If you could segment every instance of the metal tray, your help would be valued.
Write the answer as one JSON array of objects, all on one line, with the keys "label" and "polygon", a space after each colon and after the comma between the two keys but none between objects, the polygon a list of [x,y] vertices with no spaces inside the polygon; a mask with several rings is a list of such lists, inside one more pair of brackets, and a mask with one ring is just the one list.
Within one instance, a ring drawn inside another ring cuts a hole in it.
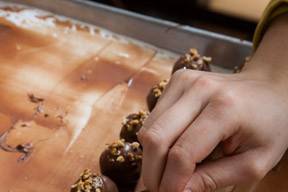
[{"label": "metal tray", "polygon": [[84,0],[1,0],[11,3],[16,3],[23,4],[46,10],[54,13],[72,18],[81,21],[99,26],[112,31],[116,33],[130,37],[176,53],[183,53],[192,47],[199,49],[200,53],[213,57],[214,65],[220,66],[226,68],[231,69],[235,66],[240,65],[244,62],[246,56],[250,55],[252,50],[252,46],[251,42],[245,41],[235,38],[207,31],[188,26],[180,25],[176,23],[142,15],[124,10]]}]

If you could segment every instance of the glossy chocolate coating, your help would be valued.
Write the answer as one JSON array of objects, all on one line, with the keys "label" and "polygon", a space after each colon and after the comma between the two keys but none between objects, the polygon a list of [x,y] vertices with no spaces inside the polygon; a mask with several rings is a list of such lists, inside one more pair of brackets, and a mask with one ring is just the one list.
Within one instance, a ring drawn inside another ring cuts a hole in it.
[{"label": "glossy chocolate coating", "polygon": [[108,148],[101,154],[100,161],[100,166],[102,174],[106,175],[110,178],[116,183],[119,188],[134,189],[136,185],[140,175],[142,160],[142,151],[138,142],[129,143],[122,140],[120,140],[108,146]]},{"label": "glossy chocolate coating", "polygon": [[168,80],[162,80],[162,81],[157,84],[158,85],[153,86],[148,95],[147,96],[146,100],[148,108],[150,112],[153,110],[156,105],[158,100],[162,94],[165,88],[168,83]]},{"label": "glossy chocolate coating", "polygon": [[127,116],[124,120],[122,124],[122,126],[120,134],[120,138],[123,139],[128,142],[138,142],[137,136],[137,132],[141,129],[145,120],[148,116],[148,113],[144,111],[140,111],[137,113],[133,113]]},{"label": "glossy chocolate coating", "polygon": [[200,55],[196,49],[190,49],[190,51],[183,56],[181,56],[175,64],[172,70],[172,74],[178,70],[183,69],[188,69],[202,71],[211,71],[210,66],[210,64],[212,60],[210,57],[200,56]]},{"label": "glossy chocolate coating", "polygon": [[86,169],[81,175],[80,177],[75,184],[72,185],[71,188],[70,192],[118,192],[118,189],[116,185],[112,180],[107,177],[103,175],[98,175],[94,174],[88,169]]}]

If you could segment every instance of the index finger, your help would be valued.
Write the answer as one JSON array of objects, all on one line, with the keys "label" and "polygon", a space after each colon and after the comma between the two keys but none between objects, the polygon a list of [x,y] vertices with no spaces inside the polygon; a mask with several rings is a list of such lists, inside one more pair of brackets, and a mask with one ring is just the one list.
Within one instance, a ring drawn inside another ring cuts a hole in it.
[{"label": "index finger", "polygon": [[213,105],[213,103],[209,103],[207,106],[195,120],[185,131],[169,151],[168,158],[164,173],[162,179],[160,187],[161,192],[171,191],[176,192],[182,192],[184,188],[188,181],[191,177],[197,164],[206,158],[221,141],[226,139],[226,137],[233,135],[236,131],[238,127],[238,123],[235,123],[234,118],[230,116],[227,118],[229,111],[227,109],[222,111],[219,107]]}]

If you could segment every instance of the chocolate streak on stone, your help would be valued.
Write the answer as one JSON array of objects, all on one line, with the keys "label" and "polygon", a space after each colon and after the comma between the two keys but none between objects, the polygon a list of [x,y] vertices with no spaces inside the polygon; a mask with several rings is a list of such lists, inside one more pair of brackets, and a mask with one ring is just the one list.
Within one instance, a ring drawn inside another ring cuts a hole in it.
[{"label": "chocolate streak on stone", "polygon": [[[141,74],[142,69],[146,66],[151,62],[158,52],[155,50],[152,56],[145,62],[144,63],[141,67],[131,74],[129,78],[128,78],[124,81],[126,85],[127,83],[128,88],[132,86],[134,77],[138,75],[140,72]],[[97,102],[107,95],[107,93],[108,93],[113,89],[119,85],[123,83],[123,81],[118,83],[117,83],[110,88],[97,98],[98,99],[94,102],[93,107],[95,106]],[[97,55],[94,56],[94,57],[98,55],[103,51],[105,50],[105,48],[109,47],[110,44],[112,44],[112,43],[108,43],[105,47],[100,50],[102,51],[99,51]]]},{"label": "chocolate streak on stone", "polygon": [[3,132],[0,136],[0,149],[1,149],[6,152],[19,153],[23,154],[16,160],[20,163],[26,161],[31,155],[34,148],[32,143],[19,144],[15,147],[10,146],[12,145],[7,144],[7,138],[11,130],[15,128],[12,125],[12,127],[7,130],[8,131]]},{"label": "chocolate streak on stone", "polygon": [[[52,94],[56,89],[57,91],[58,86],[71,76],[77,71],[83,67],[83,65],[87,65],[87,63],[85,63],[83,64],[78,66],[71,71],[67,74],[64,76],[63,77],[60,81],[58,81],[48,94],[48,95]],[[101,48],[96,54],[92,56],[90,60],[93,60],[93,58],[97,57],[104,51],[113,43],[111,42],[109,42]],[[81,76],[80,79],[80,81],[82,81],[84,80],[81,80]]]},{"label": "chocolate streak on stone", "polygon": [[157,55],[158,51],[156,49],[153,54],[140,68],[141,69],[139,69],[132,74],[129,78],[125,80],[125,84],[126,82],[129,88],[130,87],[132,86],[134,77],[141,73],[142,69],[148,65],[153,59]]},{"label": "chocolate streak on stone", "polygon": [[15,6],[4,6],[6,7],[1,7],[2,10],[12,12],[20,12],[26,9],[26,8]]}]

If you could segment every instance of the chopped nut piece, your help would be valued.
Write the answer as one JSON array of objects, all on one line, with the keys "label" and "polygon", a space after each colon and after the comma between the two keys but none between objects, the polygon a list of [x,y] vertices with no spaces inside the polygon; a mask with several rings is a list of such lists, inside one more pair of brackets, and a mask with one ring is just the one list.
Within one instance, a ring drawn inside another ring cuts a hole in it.
[{"label": "chopped nut piece", "polygon": [[125,162],[125,158],[121,155],[117,157],[116,161],[121,163],[124,162]]},{"label": "chopped nut piece", "polygon": [[133,142],[131,145],[133,149],[138,149],[140,147],[140,143],[136,142]]}]

